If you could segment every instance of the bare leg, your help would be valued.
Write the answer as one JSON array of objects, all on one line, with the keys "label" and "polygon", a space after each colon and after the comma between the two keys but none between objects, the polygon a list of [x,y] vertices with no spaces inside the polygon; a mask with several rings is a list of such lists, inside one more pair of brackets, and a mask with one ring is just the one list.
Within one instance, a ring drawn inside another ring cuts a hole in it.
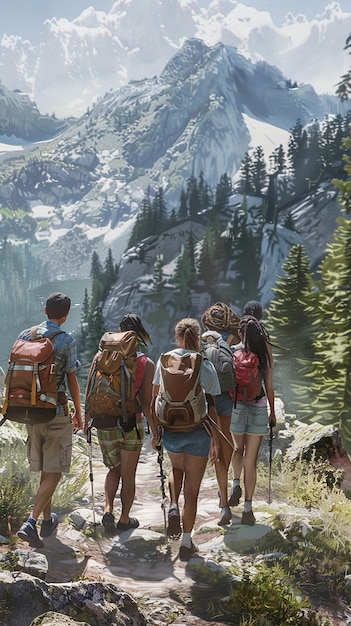
[{"label": "bare leg", "polygon": [[136,451],[131,451],[121,450],[121,466],[120,464],[122,486],[121,489],[121,500],[122,508],[120,518],[120,522],[125,523],[129,523],[129,513],[133,503],[135,495],[135,479],[137,466],[140,455],[140,450]]},{"label": "bare leg", "polygon": [[233,470],[233,475],[234,479],[240,479],[243,466],[243,461],[244,453],[245,449],[246,435],[238,435],[232,433],[232,437],[234,446],[234,451],[232,460]]},{"label": "bare leg", "polygon": [[173,469],[175,469],[177,474],[184,472],[184,505],[182,519],[184,533],[191,533],[194,525],[197,511],[197,501],[200,487],[207,463],[207,456],[206,458],[185,454],[177,454],[169,453],[169,457],[171,461]]},{"label": "bare leg", "polygon": [[252,500],[256,484],[257,470],[257,459],[262,440],[262,436],[258,435],[246,435],[246,443],[245,452],[243,460],[244,476],[245,500],[253,501]]},{"label": "bare leg", "polygon": [[196,517],[198,496],[201,483],[207,464],[207,458],[197,457],[190,455],[184,455],[185,457],[184,497],[184,504],[182,522],[183,520],[183,533],[191,532],[194,526]]},{"label": "bare leg", "polygon": [[119,465],[108,471],[105,481],[105,512],[113,513],[114,501],[118,488],[120,479],[121,471],[121,466]]},{"label": "bare leg", "polygon": [[39,488],[38,488],[32,513],[32,517],[37,520],[43,511],[44,519],[49,519],[51,512],[51,500],[59,481],[61,477],[61,473],[50,473],[42,471],[41,475]]},{"label": "bare leg", "polygon": [[[221,445],[220,454],[220,462],[214,464],[217,482],[219,490],[221,507],[228,507],[228,472],[232,456],[232,451],[226,447],[223,449]],[[231,440],[230,425],[230,415],[219,415],[219,425],[222,431],[229,440]]]},{"label": "bare leg", "polygon": [[169,488],[171,501],[171,505],[178,504],[179,496],[181,491],[183,480],[183,470],[176,468],[172,468],[169,474]]}]

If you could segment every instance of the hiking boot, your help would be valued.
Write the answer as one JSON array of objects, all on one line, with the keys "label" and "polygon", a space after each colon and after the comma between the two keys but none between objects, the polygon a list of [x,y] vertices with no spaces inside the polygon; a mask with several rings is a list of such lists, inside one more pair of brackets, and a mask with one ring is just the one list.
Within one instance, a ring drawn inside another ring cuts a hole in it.
[{"label": "hiking boot", "polygon": [[104,528],[106,536],[107,535],[111,535],[115,533],[116,531],[115,520],[114,515],[110,512],[105,512],[102,518],[102,524]]},{"label": "hiking boot", "polygon": [[254,525],[256,520],[252,510],[250,511],[244,512],[242,513],[241,524],[245,525],[252,526]]},{"label": "hiking boot", "polygon": [[220,519],[217,524],[220,526],[224,526],[230,524],[232,518],[232,514],[230,509],[229,506],[225,506],[227,507],[223,507],[222,510]]},{"label": "hiking boot", "polygon": [[181,533],[180,515],[178,505],[175,504],[170,506],[168,514],[167,536],[172,537],[180,537]]},{"label": "hiking boot", "polygon": [[236,486],[232,488],[230,497],[228,502],[229,506],[238,506],[240,498],[242,494],[242,490],[240,486],[236,484]]},{"label": "hiking boot", "polygon": [[39,538],[36,527],[33,527],[30,522],[26,521],[17,532],[17,536],[24,541],[26,541],[31,547],[40,548],[44,547],[44,542]]},{"label": "hiking boot", "polygon": [[58,519],[56,514],[52,512],[50,520],[42,520],[41,524],[40,535],[41,537],[45,538],[51,535],[58,525]]},{"label": "hiking boot", "polygon": [[186,547],[188,546],[182,545],[180,546],[179,555],[178,555],[180,560],[183,561],[189,561],[198,551],[197,545],[196,547],[191,541],[191,547]]}]

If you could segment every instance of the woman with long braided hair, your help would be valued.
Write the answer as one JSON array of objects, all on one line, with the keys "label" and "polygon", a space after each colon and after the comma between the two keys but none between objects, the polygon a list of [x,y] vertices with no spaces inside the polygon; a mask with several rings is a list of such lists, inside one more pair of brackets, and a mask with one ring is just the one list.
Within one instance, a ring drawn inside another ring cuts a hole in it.
[{"label": "woman with long braided hair", "polygon": [[239,334],[242,343],[236,347],[247,353],[252,352],[259,358],[259,370],[261,377],[261,387],[256,397],[248,401],[239,398],[235,401],[232,413],[230,428],[235,449],[233,456],[234,480],[231,501],[233,506],[237,505],[242,494],[240,483],[241,474],[243,470],[245,498],[241,523],[247,525],[254,525],[256,520],[252,510],[252,501],[256,484],[257,468],[257,459],[263,437],[268,431],[268,424],[273,427],[276,425],[276,419],[274,405],[273,373],[273,361],[271,348],[268,342],[265,330],[255,316],[246,315],[240,319],[239,328]]}]

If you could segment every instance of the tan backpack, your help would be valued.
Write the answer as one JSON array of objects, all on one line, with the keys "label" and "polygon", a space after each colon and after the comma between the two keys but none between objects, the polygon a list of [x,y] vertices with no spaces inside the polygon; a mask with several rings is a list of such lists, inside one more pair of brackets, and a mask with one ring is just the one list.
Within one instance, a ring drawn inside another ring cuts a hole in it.
[{"label": "tan backpack", "polygon": [[203,359],[202,354],[191,352],[182,355],[172,352],[162,354],[160,358],[161,378],[160,390],[155,400],[155,412],[160,424],[167,430],[176,431],[186,431],[195,429],[203,422],[207,414],[207,404],[205,394],[200,382]]},{"label": "tan backpack", "polygon": [[98,353],[94,357],[88,378],[85,401],[87,411],[93,420],[94,428],[104,428],[119,424],[127,432],[135,426],[136,403],[135,399],[136,391],[135,387],[138,341],[137,334],[133,331],[125,331],[123,332],[105,332],[101,339]]}]

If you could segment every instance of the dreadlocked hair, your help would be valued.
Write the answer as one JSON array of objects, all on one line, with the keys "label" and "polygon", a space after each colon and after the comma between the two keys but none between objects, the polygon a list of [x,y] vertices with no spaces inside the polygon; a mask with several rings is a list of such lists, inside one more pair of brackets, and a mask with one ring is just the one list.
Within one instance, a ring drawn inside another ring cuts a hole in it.
[{"label": "dreadlocked hair", "polygon": [[239,316],[234,313],[228,305],[222,302],[217,302],[207,309],[202,316],[201,320],[202,324],[206,330],[213,330],[220,333],[227,332],[232,335],[234,339],[234,343],[238,343],[240,340],[238,334],[239,320],[240,320]]},{"label": "dreadlocked hair", "polygon": [[199,322],[195,319],[191,318],[184,318],[178,322],[175,327],[175,335],[183,339],[184,339],[184,347],[189,350],[200,351],[200,336],[201,330]]},{"label": "dreadlocked hair", "polygon": [[239,330],[242,337],[242,341],[244,345],[244,349],[254,352],[258,357],[260,361],[260,367],[261,371],[265,371],[271,364],[271,357],[267,345],[266,331],[260,322],[253,316],[247,315],[240,318]]}]

